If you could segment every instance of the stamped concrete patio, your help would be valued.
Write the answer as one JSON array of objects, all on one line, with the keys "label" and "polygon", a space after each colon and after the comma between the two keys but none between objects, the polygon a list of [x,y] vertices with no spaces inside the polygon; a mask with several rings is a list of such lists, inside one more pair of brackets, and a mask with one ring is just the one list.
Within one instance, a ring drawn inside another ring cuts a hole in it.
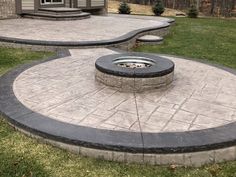
[{"label": "stamped concrete patio", "polygon": [[126,18],[121,17],[116,15],[112,15],[108,16],[92,16],[91,18],[82,20],[74,21],[52,21],[29,19],[22,19],[0,20],[0,36],[11,38],[15,38],[28,40],[59,41],[91,41],[110,40],[124,35],[132,31],[137,30],[142,28],[159,27],[163,26],[168,24],[171,20],[167,18],[149,17],[149,18],[141,16],[134,18],[130,16],[126,16]]},{"label": "stamped concrete patio", "polygon": [[188,60],[172,57],[165,56],[176,63],[175,78],[172,84],[165,88],[138,93],[125,93],[120,92],[115,88],[108,87],[95,81],[94,64],[97,58],[105,55],[117,53],[111,50],[102,48],[100,49],[92,49],[70,50],[72,56],[44,63],[33,67],[27,70],[18,76],[14,83],[14,92],[18,100],[31,110],[57,120],[72,124],[97,128],[101,129],[118,130],[130,132],[181,132],[211,128],[231,123],[236,121],[236,76],[217,68],[211,66]]}]

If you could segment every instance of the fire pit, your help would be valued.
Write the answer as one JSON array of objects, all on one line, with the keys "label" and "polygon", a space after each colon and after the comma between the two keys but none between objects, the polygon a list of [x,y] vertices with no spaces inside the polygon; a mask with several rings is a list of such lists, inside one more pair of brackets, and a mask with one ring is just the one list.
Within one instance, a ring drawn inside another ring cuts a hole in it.
[{"label": "fire pit", "polygon": [[96,80],[108,86],[114,87],[121,91],[135,91],[140,92],[149,89],[153,89],[168,85],[173,81],[174,71],[174,63],[170,60],[154,55],[147,54],[133,53],[127,53],[125,54],[120,54],[110,55],[104,56],[98,59],[95,64],[96,70],[96,75],[95,73]]}]

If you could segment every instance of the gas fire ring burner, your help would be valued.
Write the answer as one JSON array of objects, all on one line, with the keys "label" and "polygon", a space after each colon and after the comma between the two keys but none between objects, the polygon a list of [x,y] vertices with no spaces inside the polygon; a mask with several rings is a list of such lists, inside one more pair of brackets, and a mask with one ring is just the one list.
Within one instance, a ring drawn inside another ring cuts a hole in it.
[{"label": "gas fire ring burner", "polygon": [[127,53],[123,54],[118,54],[108,55],[101,57],[97,59],[95,64],[96,72],[95,76],[96,80],[108,86],[114,87],[121,91],[143,91],[149,89],[153,89],[168,85],[173,81],[174,73],[174,64],[171,60],[167,59],[154,55],[149,54],[133,53]]},{"label": "gas fire ring burner", "polygon": [[114,60],[113,63],[120,67],[133,68],[131,69],[140,68],[145,68],[150,67],[156,63],[152,60],[148,58],[135,56],[121,56],[123,57],[119,57]]}]

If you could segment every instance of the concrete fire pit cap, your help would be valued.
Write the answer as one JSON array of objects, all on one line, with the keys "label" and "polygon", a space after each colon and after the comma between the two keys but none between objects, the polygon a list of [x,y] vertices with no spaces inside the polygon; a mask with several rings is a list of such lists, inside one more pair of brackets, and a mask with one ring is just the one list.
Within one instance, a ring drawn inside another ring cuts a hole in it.
[{"label": "concrete fire pit cap", "polygon": [[[125,77],[145,78],[154,77],[160,77],[168,74],[174,71],[175,64],[170,60],[155,55],[139,53],[125,53],[123,54],[115,54],[103,56],[97,59],[95,63],[95,65],[96,69],[104,73],[116,76]],[[133,67],[129,67],[129,65],[134,65],[132,64],[137,64],[138,67]],[[121,66],[122,62],[126,66]],[[139,67],[140,66],[144,65],[143,66],[145,67]]]}]

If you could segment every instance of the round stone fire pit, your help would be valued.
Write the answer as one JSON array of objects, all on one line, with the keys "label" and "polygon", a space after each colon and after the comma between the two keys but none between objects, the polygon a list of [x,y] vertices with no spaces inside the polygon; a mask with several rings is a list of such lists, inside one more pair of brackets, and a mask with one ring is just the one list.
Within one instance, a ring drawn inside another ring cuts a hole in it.
[{"label": "round stone fire pit", "polygon": [[149,54],[131,53],[126,53],[124,54],[117,54],[109,55],[98,58],[95,64],[96,72],[95,76],[96,80],[108,86],[114,87],[121,91],[136,91],[140,92],[149,89],[153,89],[168,85],[173,81],[174,71],[174,63],[170,60],[154,55]]}]

